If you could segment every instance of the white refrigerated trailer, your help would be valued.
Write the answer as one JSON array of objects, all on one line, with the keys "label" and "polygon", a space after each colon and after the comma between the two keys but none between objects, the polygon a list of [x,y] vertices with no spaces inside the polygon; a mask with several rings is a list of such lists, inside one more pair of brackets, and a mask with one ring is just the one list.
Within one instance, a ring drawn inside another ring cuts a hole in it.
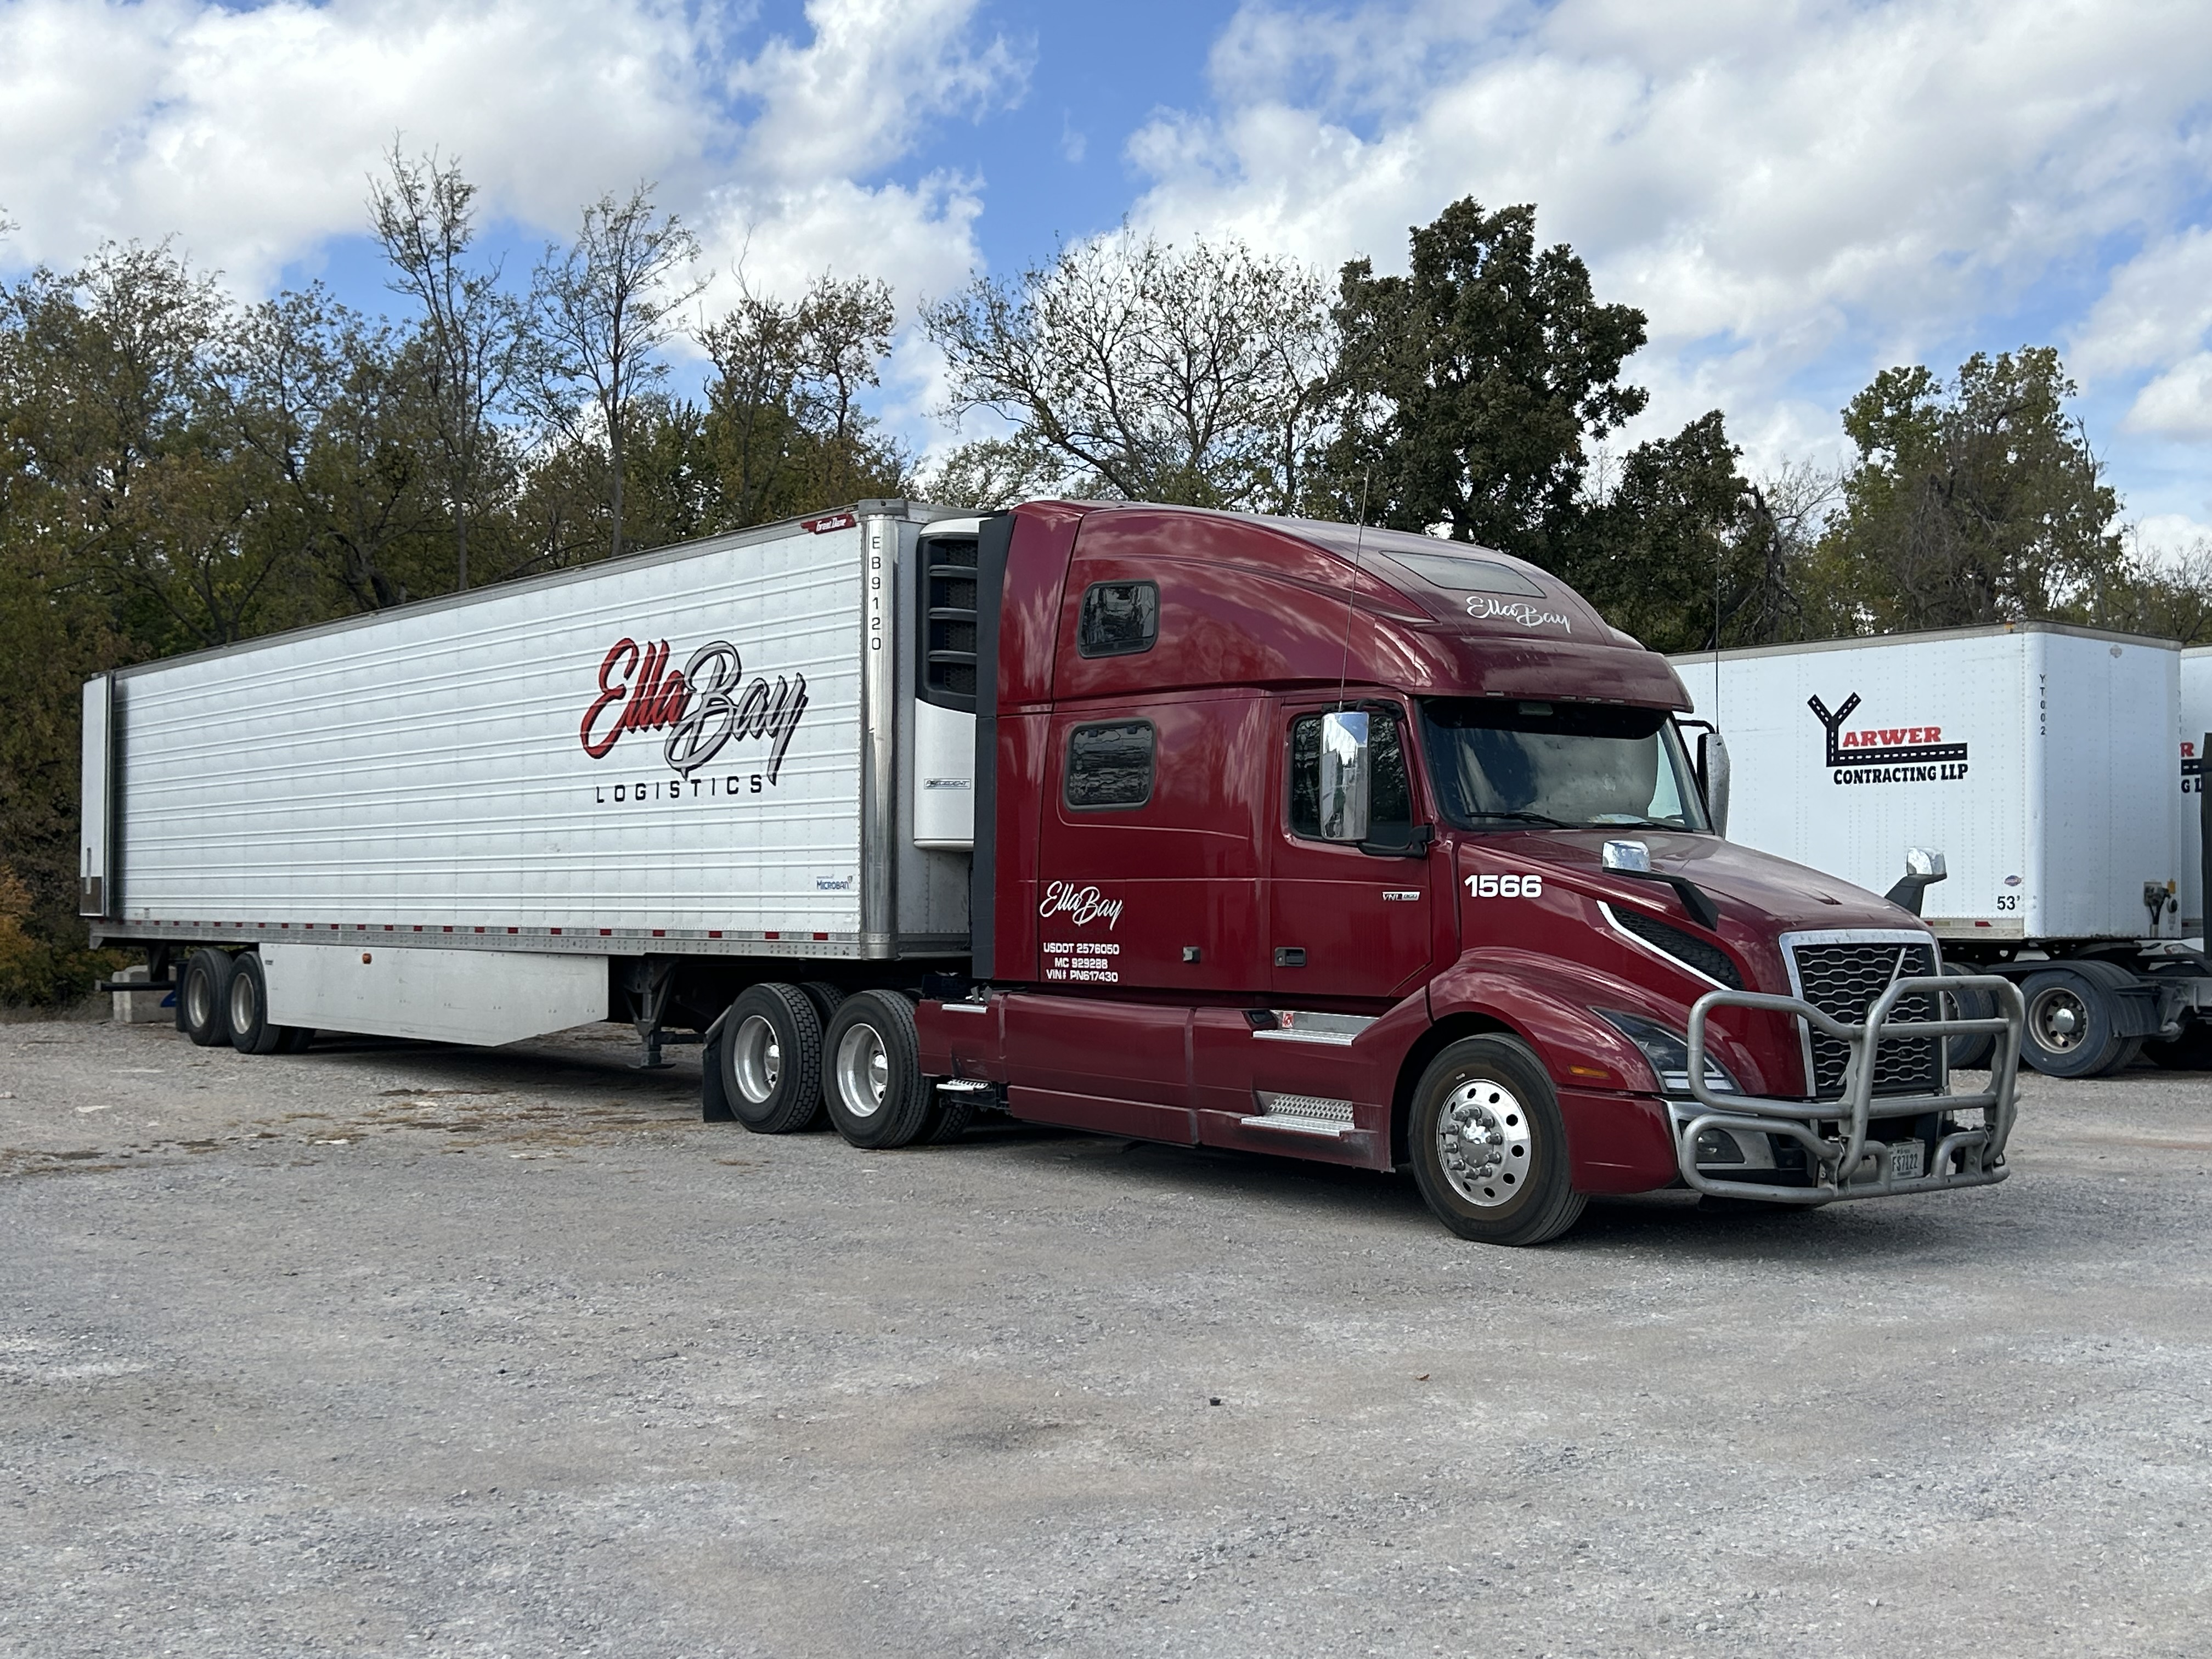
[{"label": "white refrigerated trailer", "polygon": [[[2030,623],[1709,653],[1673,659],[1702,717],[1724,734],[1732,767],[1730,838],[1892,895],[1924,916],[1942,942],[1948,969],[2000,973],[2020,982],[2028,1002],[2027,1061],[2053,1075],[2094,1076],[2124,1067],[2145,1048],[2170,1063],[2193,1063],[2202,1037],[2195,1011],[2212,1007],[2212,966],[2204,957],[2200,905],[2191,905],[2197,850],[2176,807],[2173,734],[2181,722],[2181,651],[2173,642],[2061,625]],[[1935,882],[1907,878],[1908,854],[1940,854],[1945,874]],[[1955,1047],[1954,1063],[1972,1064],[1981,1044]]]},{"label": "white refrigerated trailer", "polygon": [[[195,1039],[264,1049],[302,1042],[315,1027],[489,1045],[611,1018],[633,1019],[655,1063],[664,1028],[705,1028],[764,958],[799,959],[789,975],[856,985],[923,958],[966,956],[974,764],[973,700],[928,693],[975,660],[956,614],[972,597],[978,521],[897,501],[507,584],[101,676],[85,686],[81,905],[94,937],[145,945]],[[923,614],[952,618],[915,675],[894,630]]]}]

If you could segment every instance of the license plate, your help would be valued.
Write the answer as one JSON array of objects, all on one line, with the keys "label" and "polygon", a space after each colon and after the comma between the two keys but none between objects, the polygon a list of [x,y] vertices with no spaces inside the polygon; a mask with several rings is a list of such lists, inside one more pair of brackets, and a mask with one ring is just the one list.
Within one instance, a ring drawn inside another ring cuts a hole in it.
[{"label": "license plate", "polygon": [[1889,1152],[1890,1164],[1890,1177],[1893,1182],[1921,1178],[1924,1172],[1924,1144],[1917,1139],[1891,1144]]}]

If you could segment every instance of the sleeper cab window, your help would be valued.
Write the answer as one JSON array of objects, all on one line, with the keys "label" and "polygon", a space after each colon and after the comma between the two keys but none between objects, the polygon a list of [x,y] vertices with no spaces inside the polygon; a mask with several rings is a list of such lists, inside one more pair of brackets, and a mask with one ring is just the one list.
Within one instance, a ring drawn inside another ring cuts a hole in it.
[{"label": "sleeper cab window", "polygon": [[1159,605],[1158,584],[1149,580],[1091,583],[1083,592],[1079,624],[1079,653],[1084,658],[1092,658],[1137,653],[1151,650],[1158,639]]},{"label": "sleeper cab window", "polygon": [[1126,720],[1077,726],[1070,733],[1064,783],[1064,799],[1068,808],[1084,811],[1131,808],[1146,805],[1152,791],[1156,731],[1150,721]]},{"label": "sleeper cab window", "polygon": [[[1413,811],[1399,721],[1390,715],[1376,712],[1370,722],[1372,763],[1370,834],[1376,840],[1389,840],[1396,830],[1411,834]],[[1319,795],[1321,714],[1297,716],[1291,724],[1289,816],[1292,835],[1304,838],[1321,840]]]}]

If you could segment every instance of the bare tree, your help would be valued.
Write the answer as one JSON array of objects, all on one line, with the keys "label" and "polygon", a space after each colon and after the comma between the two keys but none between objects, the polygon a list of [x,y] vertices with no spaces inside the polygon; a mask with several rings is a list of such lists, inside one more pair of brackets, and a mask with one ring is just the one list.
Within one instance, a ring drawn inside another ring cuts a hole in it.
[{"label": "bare tree", "polygon": [[641,184],[620,204],[611,192],[584,210],[578,237],[565,251],[550,246],[537,274],[536,297],[541,334],[546,346],[546,409],[574,434],[573,408],[562,388],[579,386],[586,390],[607,445],[611,556],[623,551],[626,426],[632,398],[665,378],[665,367],[653,356],[678,332],[674,314],[702,290],[703,281],[683,281],[682,273],[701,254],[699,241],[672,213],[655,218],[650,184]]},{"label": "bare tree", "polygon": [[1002,283],[979,277],[961,295],[924,311],[924,328],[950,360],[951,416],[986,408],[1017,426],[1024,438],[1065,459],[1068,472],[1095,481],[1091,487],[1121,496],[1280,512],[1295,510],[1305,493],[1304,459],[1326,422],[1334,337],[1326,289],[1319,276],[1289,260],[1264,258],[1237,241],[1176,246],[1127,234],[1062,248],[1055,260]]},{"label": "bare tree", "polygon": [[881,281],[836,279],[825,274],[815,279],[799,301],[787,301],[754,291],[740,275],[738,302],[697,336],[718,371],[710,392],[710,438],[722,473],[726,508],[734,524],[750,524],[899,486],[908,469],[905,456],[883,438],[859,401],[863,391],[878,384],[896,320],[890,290]]},{"label": "bare tree", "polygon": [[462,175],[458,161],[441,161],[434,152],[416,161],[405,158],[396,143],[387,155],[388,179],[371,181],[372,223],[396,274],[388,285],[422,307],[419,342],[424,374],[435,416],[435,441],[453,522],[459,587],[468,587],[471,516],[504,469],[505,444],[497,417],[510,408],[531,364],[532,342],[529,309],[500,288],[501,267],[473,268],[468,257],[474,238],[474,187]]}]

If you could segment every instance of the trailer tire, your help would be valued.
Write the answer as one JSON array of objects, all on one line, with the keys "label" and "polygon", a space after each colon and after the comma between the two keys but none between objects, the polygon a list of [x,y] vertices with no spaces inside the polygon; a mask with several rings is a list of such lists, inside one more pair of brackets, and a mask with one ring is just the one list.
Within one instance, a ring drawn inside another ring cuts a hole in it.
[{"label": "trailer tire", "polygon": [[232,1047],[240,1053],[264,1055],[274,1053],[292,1040],[293,1029],[270,1023],[265,971],[257,954],[249,951],[235,957],[223,1002],[228,1037]]},{"label": "trailer tire", "polygon": [[[1553,1086],[1534,1053],[1516,1038],[1483,1035],[1451,1042],[1432,1060],[1414,1091],[1407,1138],[1416,1182],[1432,1212],[1458,1237],[1477,1242],[1517,1247],[1540,1243],[1567,1231],[1581,1215],[1586,1200],[1571,1188],[1565,1131]],[[1484,1155],[1479,1162],[1465,1155],[1471,1144]]]},{"label": "trailer tire", "polygon": [[[837,1010],[848,994],[841,988],[825,981],[804,981],[798,987],[814,1006],[823,1030],[826,1032]],[[813,1115],[803,1127],[806,1131],[825,1130],[830,1127],[825,1093]]]},{"label": "trailer tire", "polygon": [[2212,1024],[2195,1018],[2175,1038],[2147,1040],[2143,1048],[2144,1054],[2162,1068],[2180,1071],[2212,1071]]},{"label": "trailer tire", "polygon": [[178,994],[178,1024],[194,1045],[205,1048],[228,1044],[229,1040],[226,1009],[234,960],[228,953],[210,948],[201,948],[188,960],[179,981]]},{"label": "trailer tire", "polygon": [[2142,1039],[2121,1036],[2112,989],[2100,963],[2090,962],[2029,975],[2021,984],[2027,1014],[2022,1046],[2024,1061],[2039,1073],[2062,1079],[2087,1079],[2108,1075],[2124,1068],[2139,1053]]},{"label": "trailer tire", "polygon": [[[1989,1067],[1996,1039],[1994,1032],[1954,1036],[1947,1040],[1947,1066],[1954,1070],[1981,1070]],[[1993,1018],[1996,1012],[1995,998],[1989,991],[1970,988],[1948,994],[1960,1018]],[[1978,969],[1963,964],[1946,963],[1942,970],[1945,977],[1966,977],[1978,974]]]},{"label": "trailer tire", "polygon": [[717,1063],[724,1099],[732,1117],[755,1133],[781,1134],[803,1127],[818,1109],[822,1032],[813,1003],[794,985],[769,981],[742,991],[723,1018],[717,1042]]},{"label": "trailer tire", "polygon": [[921,1073],[915,1006],[896,992],[869,989],[843,1000],[823,1042],[822,1088],[833,1124],[849,1144],[866,1149],[888,1149],[908,1145],[921,1136],[927,1125],[934,1091]]}]

